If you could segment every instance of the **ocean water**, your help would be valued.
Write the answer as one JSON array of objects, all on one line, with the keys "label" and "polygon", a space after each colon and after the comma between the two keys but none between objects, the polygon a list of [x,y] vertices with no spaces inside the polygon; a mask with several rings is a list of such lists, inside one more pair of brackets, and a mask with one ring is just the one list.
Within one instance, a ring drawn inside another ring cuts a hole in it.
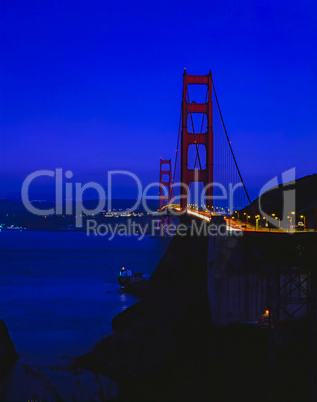
[{"label": "ocean water", "polygon": [[111,333],[111,321],[114,316],[137,301],[136,297],[122,293],[117,281],[119,271],[122,266],[147,274],[151,274],[166,250],[169,238],[150,238],[146,236],[141,242],[135,237],[116,237],[111,241],[106,237],[88,237],[83,232],[45,232],[7,231],[0,232],[0,318],[4,320],[17,351],[21,357],[18,364],[43,365],[57,364],[63,356],[70,357],[87,352],[105,336]]}]

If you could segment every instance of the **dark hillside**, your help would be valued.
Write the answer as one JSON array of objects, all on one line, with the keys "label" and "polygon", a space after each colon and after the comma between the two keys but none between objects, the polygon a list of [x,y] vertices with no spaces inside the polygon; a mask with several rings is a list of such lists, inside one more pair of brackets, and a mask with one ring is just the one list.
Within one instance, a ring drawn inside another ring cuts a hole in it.
[{"label": "dark hillside", "polygon": [[[272,188],[253,201],[251,205],[243,209],[241,212],[245,212],[252,217],[255,215],[260,214],[260,205],[265,213],[269,215],[274,214],[281,219],[283,216],[283,207],[284,197],[287,191],[295,189],[296,195],[295,209],[297,221],[300,215],[304,215],[306,219],[306,224],[307,228],[314,228],[316,224],[317,194],[317,174],[313,174],[296,180],[295,184],[287,183]],[[243,214],[240,213],[240,217],[243,218]]]}]

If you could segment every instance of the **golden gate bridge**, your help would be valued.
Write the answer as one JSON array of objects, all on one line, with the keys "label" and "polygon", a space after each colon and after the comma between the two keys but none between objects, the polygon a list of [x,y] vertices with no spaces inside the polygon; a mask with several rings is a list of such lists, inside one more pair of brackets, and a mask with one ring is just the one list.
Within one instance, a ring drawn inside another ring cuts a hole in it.
[{"label": "golden gate bridge", "polygon": [[[210,221],[213,215],[223,215],[229,227],[245,231],[264,231],[285,233],[285,227],[281,229],[280,218],[273,213],[276,222],[276,226],[269,225],[266,218],[254,213],[253,206],[235,156],[224,121],[214,83],[211,71],[206,75],[191,75],[184,69],[181,107],[174,165],[172,169],[172,159],[160,159],[160,170],[159,211],[167,211],[161,218],[163,226],[172,221],[167,212],[173,210],[191,215],[206,221]],[[204,97],[198,101],[190,96],[190,90],[193,86],[202,87],[205,92]],[[295,211],[290,211],[288,230],[294,231],[295,223]],[[195,199],[191,200],[193,192]],[[244,210],[247,205],[250,210]],[[252,216],[248,214],[253,211]]]}]

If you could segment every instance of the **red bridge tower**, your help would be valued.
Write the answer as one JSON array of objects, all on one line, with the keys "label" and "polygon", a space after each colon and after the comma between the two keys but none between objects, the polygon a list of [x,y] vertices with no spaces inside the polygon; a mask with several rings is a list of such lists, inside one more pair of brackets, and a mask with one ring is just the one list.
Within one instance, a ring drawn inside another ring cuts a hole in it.
[{"label": "red bridge tower", "polygon": [[[163,206],[168,204],[171,198],[171,190],[172,176],[171,159],[167,160],[160,159],[160,179],[159,200],[159,210],[161,210]],[[163,180],[163,175],[167,175],[168,179]],[[167,167],[163,165],[168,165],[168,167]]]},{"label": "red bridge tower", "polygon": [[[208,75],[188,75],[184,68],[183,81],[182,110],[181,152],[181,182],[188,186],[192,182],[203,182],[205,189],[206,203],[209,210],[212,205],[212,200],[213,190],[212,186],[213,180],[213,166],[214,162],[213,153],[213,120],[212,97],[212,75],[210,71]],[[198,156],[198,145],[204,145],[206,150],[206,168],[202,167],[198,170],[188,168],[188,149],[191,144],[195,144]],[[188,132],[187,122],[188,118],[192,113],[204,113],[207,118],[207,132],[198,134]],[[208,95],[206,103],[189,102],[188,91],[188,85],[206,85],[208,89]],[[181,187],[181,198],[180,202],[182,210],[186,209],[187,205],[187,198],[188,194],[186,188]]]}]

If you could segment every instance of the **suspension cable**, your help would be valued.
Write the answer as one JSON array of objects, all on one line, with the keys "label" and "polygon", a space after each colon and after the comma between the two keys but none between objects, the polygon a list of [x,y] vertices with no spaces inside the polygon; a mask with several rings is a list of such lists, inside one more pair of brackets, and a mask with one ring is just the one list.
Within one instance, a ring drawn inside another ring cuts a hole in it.
[{"label": "suspension cable", "polygon": [[217,95],[215,88],[214,82],[212,79],[212,84],[215,96],[216,101],[221,119],[222,123],[226,136],[227,141],[236,167],[238,173],[245,192],[250,205],[252,204],[248,193],[245,185],[239,168],[234,154],[233,151],[229,138],[225,125],[224,121],[220,107]]},{"label": "suspension cable", "polygon": [[182,106],[181,106],[179,122],[178,134],[177,141],[176,153],[175,158],[174,169],[172,182],[174,183],[176,171],[177,161],[178,156],[179,142],[181,129],[182,115]]}]

